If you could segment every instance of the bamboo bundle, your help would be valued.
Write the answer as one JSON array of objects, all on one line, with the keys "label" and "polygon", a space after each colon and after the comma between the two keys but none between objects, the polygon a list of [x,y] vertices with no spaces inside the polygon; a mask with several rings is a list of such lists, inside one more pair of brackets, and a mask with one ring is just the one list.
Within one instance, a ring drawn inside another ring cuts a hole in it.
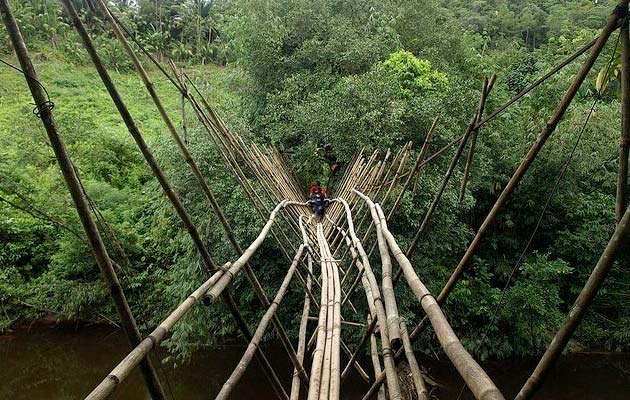
[{"label": "bamboo bundle", "polygon": [[[485,372],[463,347],[434,298],[419,278],[408,259],[402,251],[387,226],[385,215],[379,206],[375,205],[377,213],[375,218],[379,218],[383,234],[394,256],[401,268],[409,286],[428,317],[440,343],[445,352],[465,382],[477,399],[488,400],[492,399],[501,400],[503,396]],[[373,203],[370,199],[361,193],[357,192],[368,204]]]},{"label": "bamboo bundle", "polygon": [[276,311],[282,301],[292,279],[299,261],[302,256],[305,244],[301,244],[285,277],[271,305],[263,316],[243,356],[235,369],[223,386],[221,390],[215,399],[220,400],[224,400],[228,398],[236,384],[240,381],[246,369],[250,363],[262,339],[268,325]]},{"label": "bamboo bundle", "polygon": [[322,375],[319,392],[319,399],[339,399],[340,375],[340,340],[341,318],[339,280],[338,270],[336,265],[332,260],[326,240],[324,236],[322,224],[320,222],[317,226],[320,249],[322,270],[326,269],[327,287],[328,291],[327,304],[326,336],[323,360]]},{"label": "bamboo bundle", "polygon": [[328,299],[329,293],[328,284],[329,286],[328,270],[323,262],[321,262],[321,289],[320,310],[316,332],[316,347],[312,354],[312,359],[308,396],[308,400],[319,400],[322,380],[322,374],[325,348],[326,342],[328,310]]},{"label": "bamboo bundle", "polygon": [[[303,310],[301,318],[298,336],[298,347],[297,352],[298,360],[303,364],[306,344],[306,338],[308,318],[310,311],[310,305],[311,299],[308,294],[311,288],[311,276],[307,275],[306,287]],[[294,367],[290,396],[290,400],[299,400],[300,390],[300,379],[298,371]],[[309,271],[312,271],[312,259],[309,255],[308,260],[308,267]]]}]

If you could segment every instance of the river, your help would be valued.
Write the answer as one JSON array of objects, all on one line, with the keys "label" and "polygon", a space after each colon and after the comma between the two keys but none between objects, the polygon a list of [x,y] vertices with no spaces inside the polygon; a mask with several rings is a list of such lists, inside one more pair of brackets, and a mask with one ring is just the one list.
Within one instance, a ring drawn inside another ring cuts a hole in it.
[{"label": "river", "polygon": [[[39,327],[0,336],[0,400],[54,400],[81,399],[100,381],[125,354],[128,348],[125,339],[119,331],[101,327],[85,327],[78,329],[58,327]],[[563,357],[536,398],[542,400],[592,399],[597,400],[630,400],[630,354],[598,354],[574,354]],[[168,379],[162,379],[165,387],[169,387],[176,400],[212,399],[240,359],[244,346],[234,345],[211,350],[197,352],[190,362],[176,367],[169,363],[159,370],[161,376],[165,371]],[[515,361],[493,361],[482,364],[507,398],[512,398],[535,365],[535,358]],[[419,361],[427,368],[431,377],[441,385],[434,393],[440,399],[456,399],[462,382],[447,362],[421,357]],[[276,398],[261,371],[254,361],[230,398],[264,400]],[[147,399],[141,378],[136,371],[122,386],[116,398],[127,400]],[[356,375],[343,384],[343,399],[360,399],[367,387]],[[287,358],[276,345],[267,348],[268,356],[280,372],[292,371]],[[282,376],[286,387],[290,386],[290,376]],[[371,369],[367,360],[361,360],[366,369]],[[461,399],[471,399],[468,394]]]}]

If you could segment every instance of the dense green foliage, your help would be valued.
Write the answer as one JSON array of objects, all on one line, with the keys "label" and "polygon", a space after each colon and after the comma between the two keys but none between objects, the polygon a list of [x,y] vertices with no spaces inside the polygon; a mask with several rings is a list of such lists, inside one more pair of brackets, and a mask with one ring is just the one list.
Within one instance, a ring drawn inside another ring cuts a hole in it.
[{"label": "dense green foliage", "polygon": [[[183,62],[228,124],[248,139],[280,146],[300,179],[327,178],[329,163],[347,163],[357,151],[396,147],[410,141],[421,144],[434,116],[441,115],[431,152],[461,134],[474,110],[484,74],[499,74],[487,108],[493,109],[596,35],[615,2],[524,0],[467,1],[399,0],[371,3],[355,0],[325,0],[315,4],[304,0],[140,1],[135,5],[113,0],[122,19],[138,32],[138,39],[159,57],[170,56]],[[475,259],[444,309],[467,347],[483,357],[521,355],[540,352],[548,343],[589,274],[613,230],[620,106],[617,90],[603,90],[571,162],[521,263],[517,263],[597,95],[596,76],[613,55],[614,35],[560,126],[486,237]],[[116,237],[106,235],[108,249],[121,266],[121,280],[143,329],[148,329],[206,278],[192,245],[142,160],[57,3],[50,0],[12,1],[44,83],[56,104],[55,114],[87,190]],[[39,121],[31,115],[31,100],[21,75],[0,66],[0,197],[35,214],[36,218],[0,200],[0,329],[52,313],[66,319],[115,320],[115,315],[88,249],[82,240],[81,229]],[[412,262],[423,280],[435,294],[441,289],[481,221],[553,110],[579,64],[574,63],[480,131],[470,185],[462,204],[456,200],[462,169],[458,169]],[[126,56],[87,1],[76,1],[135,118],[204,236],[218,264],[234,258],[227,241],[159,118]],[[622,255],[576,336],[576,346],[627,351],[630,316],[624,303],[628,295],[630,256]],[[189,111],[189,141],[192,152],[215,191],[241,243],[250,243],[262,224]],[[390,228],[404,246],[411,240],[449,162],[448,154],[424,170],[404,200]],[[176,330],[168,345],[180,355],[219,336],[235,334],[235,326],[223,307],[197,308]],[[287,265],[269,240],[251,262],[270,293],[279,285]],[[237,278],[233,289],[251,321],[262,315],[243,277]],[[180,97],[154,70],[150,70],[174,120],[181,120]],[[295,286],[281,307],[281,316],[293,331],[303,296]],[[415,323],[422,315],[411,294],[400,285],[400,310]],[[4,29],[2,59],[13,60]],[[418,341],[418,348],[429,352],[435,340]],[[221,65],[200,66],[207,61]]]}]

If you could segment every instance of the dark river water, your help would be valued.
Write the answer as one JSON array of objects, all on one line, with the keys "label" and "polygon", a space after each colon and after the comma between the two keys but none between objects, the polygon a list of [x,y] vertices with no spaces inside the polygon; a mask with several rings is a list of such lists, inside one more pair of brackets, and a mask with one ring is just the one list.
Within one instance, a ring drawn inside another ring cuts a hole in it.
[{"label": "dark river water", "polygon": [[[39,328],[0,336],[0,400],[81,399],[98,384],[125,354],[128,348],[120,332],[105,328],[82,328],[78,330],[66,328]],[[563,358],[551,375],[536,399],[543,400],[586,399],[630,400],[630,354],[574,354]],[[175,367],[170,362],[158,373],[166,372],[174,398],[179,400],[210,399],[216,394],[242,355],[243,346],[227,346],[217,350],[199,351],[191,362]],[[528,360],[489,362],[482,364],[506,397],[511,400],[537,362],[533,358]],[[456,372],[444,361],[421,358],[420,363],[427,368],[430,375],[440,386],[433,392],[439,399],[456,399],[461,383]],[[276,399],[263,374],[253,361],[231,398],[236,399]],[[117,393],[116,399],[147,399],[141,378],[136,371]],[[286,388],[290,387],[290,367],[288,359],[279,348],[272,346],[267,349],[268,356],[279,372],[288,372],[282,377]],[[360,399],[367,387],[358,377],[352,376],[343,386],[342,399]],[[371,364],[362,359],[363,366],[368,370]],[[467,400],[471,396],[461,396]]]}]

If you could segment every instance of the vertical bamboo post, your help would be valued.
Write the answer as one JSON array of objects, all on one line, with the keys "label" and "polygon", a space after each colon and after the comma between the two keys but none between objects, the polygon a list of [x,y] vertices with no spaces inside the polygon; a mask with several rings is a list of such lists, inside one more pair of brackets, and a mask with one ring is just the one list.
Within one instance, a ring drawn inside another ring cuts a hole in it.
[{"label": "vertical bamboo post", "polygon": [[[473,132],[470,139],[470,144],[464,170],[464,173],[461,184],[458,199],[461,202],[464,198],[469,176],[472,165],[474,154],[477,139],[480,128],[477,125],[480,121],[483,115],[483,109],[485,106],[478,110],[477,118],[475,122],[475,127],[473,128]],[[490,79],[486,86],[485,84],[486,96],[487,96],[494,83],[496,79],[496,75],[493,75]]]},{"label": "vertical bamboo post", "polygon": [[[79,178],[73,166],[63,140],[59,133],[51,108],[47,104],[48,100],[38,83],[36,70],[33,65],[20,30],[9,6],[7,0],[0,0],[0,7],[5,25],[36,105],[38,105],[41,119],[69,190],[96,260],[107,287],[116,307],[124,331],[130,344],[135,348],[142,340],[141,336],[100,234],[91,214],[89,206],[81,188]],[[155,371],[150,361],[145,358],[141,364],[141,370],[151,397],[157,400],[167,399]]]},{"label": "vertical bamboo post", "polygon": [[626,17],[621,28],[620,34],[621,50],[621,135],[619,154],[619,164],[617,184],[616,209],[616,221],[619,222],[628,204],[628,166],[630,147],[630,39],[629,22]]},{"label": "vertical bamboo post", "polygon": [[405,320],[401,320],[400,325],[400,329],[404,347],[405,354],[408,361],[417,395],[419,400],[429,400],[429,393],[427,389],[418,364],[417,360],[415,356],[409,336]]},{"label": "vertical bamboo post", "polygon": [[[378,347],[377,340],[373,332],[370,335],[370,354],[373,366],[375,376],[382,374],[382,369],[380,363],[378,352]],[[385,389],[382,385],[378,392],[377,400],[386,400],[385,393]],[[367,319],[368,323],[371,323],[372,319],[369,313]]]},{"label": "vertical bamboo post", "polygon": [[[447,185],[462,154],[468,140],[473,131],[479,115],[483,113],[487,96],[491,89],[491,85],[486,77],[483,83],[478,107],[467,128],[456,152],[451,161],[440,186],[433,199],[424,217],[419,228],[406,253],[406,257],[411,257],[424,234],[432,217],[434,212],[439,204]],[[401,274],[400,269],[396,275],[394,281],[398,280]]]},{"label": "vertical bamboo post", "polygon": [[630,209],[627,209],[617,226],[615,231],[608,243],[599,260],[568,314],[563,324],[553,339],[534,371],[514,400],[529,400],[542,383],[548,372],[557,360],[581,321],[589,306],[597,294],[615,260],[621,248],[628,243],[630,232]]}]

